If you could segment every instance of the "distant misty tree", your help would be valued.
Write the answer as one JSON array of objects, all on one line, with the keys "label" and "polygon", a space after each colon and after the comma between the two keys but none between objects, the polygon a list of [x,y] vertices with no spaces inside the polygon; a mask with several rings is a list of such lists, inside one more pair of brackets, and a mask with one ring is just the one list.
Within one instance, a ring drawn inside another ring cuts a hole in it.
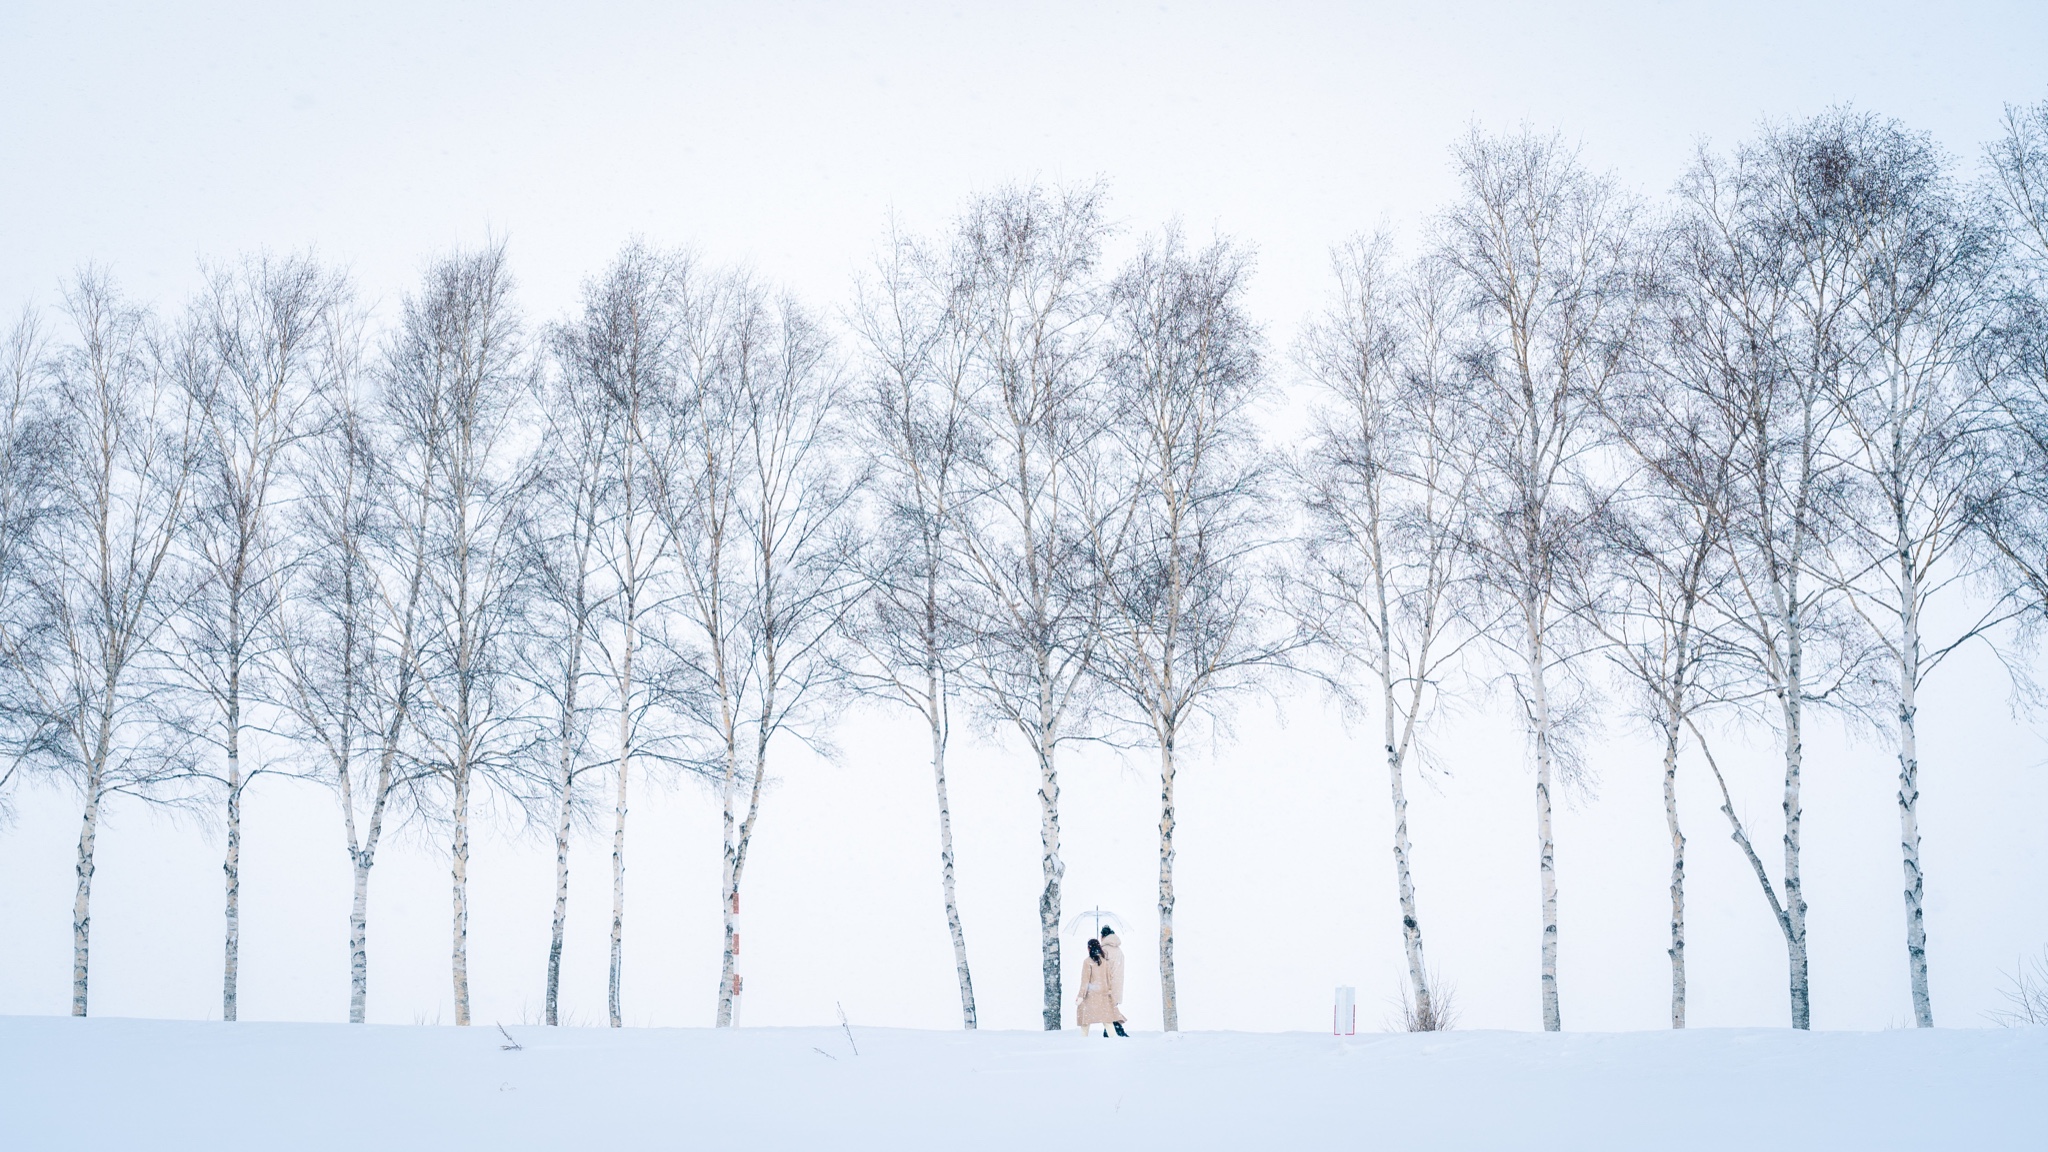
[{"label": "distant misty tree", "polygon": [[1300,568],[1289,582],[1287,601],[1309,641],[1329,659],[1328,680],[1347,704],[1378,708],[1392,803],[1395,875],[1409,984],[1406,1016],[1417,1030],[1435,1030],[1448,1022],[1425,957],[1408,822],[1407,772],[1422,759],[1422,738],[1463,655],[1480,630],[1468,626],[1464,550],[1472,499],[1472,437],[1458,382],[1457,304],[1444,264],[1427,261],[1405,272],[1394,265],[1388,242],[1379,239],[1350,241],[1332,252],[1338,287],[1333,300],[1307,330],[1297,355],[1318,390],[1311,435],[1296,465],[1296,484],[1307,515]]}]

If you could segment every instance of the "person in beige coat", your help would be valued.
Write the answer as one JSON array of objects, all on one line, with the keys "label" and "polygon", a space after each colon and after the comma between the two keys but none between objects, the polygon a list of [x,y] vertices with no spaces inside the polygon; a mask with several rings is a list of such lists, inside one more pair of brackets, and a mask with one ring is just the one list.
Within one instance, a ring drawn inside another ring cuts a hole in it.
[{"label": "person in beige coat", "polygon": [[1109,971],[1109,986],[1110,998],[1117,1011],[1113,1026],[1119,1036],[1129,1036],[1123,1026],[1125,1019],[1121,1014],[1120,1008],[1124,984],[1124,959],[1118,936],[1112,928],[1105,926],[1100,930],[1100,942]]},{"label": "person in beige coat", "polygon": [[1100,940],[1091,937],[1087,942],[1088,959],[1081,965],[1076,997],[1077,1022],[1086,1031],[1101,1025],[1106,1035],[1109,1025],[1121,1025],[1123,1018],[1116,1006],[1112,982],[1113,971]]},{"label": "person in beige coat", "polygon": [[[1115,1004],[1122,993],[1122,955],[1116,955],[1116,944],[1092,938],[1087,943],[1087,959],[1081,962],[1081,980],[1073,995],[1073,1014],[1083,1029],[1102,1029],[1102,1035],[1108,1035],[1108,1029],[1116,1028],[1116,1035],[1131,1035],[1124,1030],[1124,1015]],[[1103,948],[1104,943],[1111,943],[1107,950]]]}]

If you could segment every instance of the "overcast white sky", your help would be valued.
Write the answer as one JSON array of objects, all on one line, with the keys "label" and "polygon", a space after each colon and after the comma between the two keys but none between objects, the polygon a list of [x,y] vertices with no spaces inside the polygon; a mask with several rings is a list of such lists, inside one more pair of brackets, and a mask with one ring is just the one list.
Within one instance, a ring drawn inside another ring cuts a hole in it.
[{"label": "overcast white sky", "polygon": [[[1109,179],[1115,214],[1136,232],[1178,216],[1194,232],[1231,232],[1261,252],[1253,305],[1280,351],[1325,290],[1328,245],[1381,224],[1406,231],[1448,193],[1446,147],[1467,125],[1555,127],[1582,141],[1588,161],[1649,196],[1669,186],[1700,139],[1732,144],[1759,122],[1849,103],[1899,116],[1968,161],[1995,130],[2002,104],[2048,99],[2048,6],[2036,4],[836,5],[0,5],[0,309],[53,301],[62,276],[88,260],[109,265],[134,295],[170,306],[195,284],[201,259],[307,246],[351,268],[368,298],[391,302],[433,254],[507,236],[529,314],[545,320],[632,234],[751,264],[822,307],[836,305],[893,211],[909,229],[932,229],[971,192],[1003,181]],[[1248,697],[1235,732],[1185,775],[1178,931],[1186,1027],[1320,1028],[1336,983],[1356,984],[1369,1023],[1400,979],[1383,770],[1311,690],[1281,685],[1281,703]],[[747,881],[747,1024],[827,1022],[838,1000],[857,1021],[940,1027],[958,1022],[936,882],[935,816],[916,722],[877,713],[847,723],[836,764],[792,753],[784,785],[768,799]],[[1923,707],[1924,819],[1935,1012],[1942,1024],[1976,1024],[2018,953],[2048,944],[2048,748],[2041,725],[2013,719],[1997,665],[1975,655],[1948,668]],[[1477,700],[1438,747],[1444,772],[1420,792],[1413,818],[1422,913],[1432,961],[1457,987],[1466,1026],[1536,1027],[1537,901],[1531,784],[1504,707]],[[1568,1028],[1652,1028],[1665,1022],[1664,837],[1653,756],[1618,717],[1593,754],[1601,783],[1564,815],[1559,835],[1563,1017]],[[1822,731],[1811,746],[1807,830],[1817,1026],[1875,1028],[1908,1020],[1891,762],[1882,745]],[[118,807],[103,838],[94,909],[95,1014],[205,1017],[219,1010],[218,833]],[[312,787],[278,782],[252,799],[244,869],[243,1018],[341,1019],[346,1010],[346,860],[333,804]],[[688,791],[639,801],[632,832],[626,1002],[631,1023],[708,1024],[717,965],[715,802]],[[961,749],[956,796],[963,908],[986,1026],[1035,1027],[1037,849],[1033,774],[998,738]],[[1783,946],[1697,775],[1687,777],[1694,1024],[1783,1023]],[[1150,948],[1156,797],[1148,759],[1077,755],[1064,775],[1069,907],[1103,904],[1130,918],[1133,1018],[1157,1026]],[[73,798],[33,792],[0,842],[0,1012],[61,1012],[67,1007]],[[372,1019],[448,1020],[445,854],[418,840],[380,858],[372,893]],[[537,1015],[551,880],[546,846],[509,828],[480,847],[471,954],[479,1020]],[[582,1021],[603,1020],[606,863],[595,839],[579,843],[564,1003]],[[1763,743],[1735,759],[1747,814],[1775,837],[1772,754]]]}]

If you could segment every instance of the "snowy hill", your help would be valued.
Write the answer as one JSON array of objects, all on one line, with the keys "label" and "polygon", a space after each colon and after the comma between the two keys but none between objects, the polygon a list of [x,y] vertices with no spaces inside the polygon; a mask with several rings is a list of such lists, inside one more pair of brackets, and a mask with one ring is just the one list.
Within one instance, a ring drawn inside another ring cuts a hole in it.
[{"label": "snowy hill", "polygon": [[1806,1034],[1763,1030],[1551,1035],[1473,1031],[1432,1036],[1197,1033],[1106,1041],[1068,1033],[949,1033],[865,1028],[835,1029],[624,1030],[509,1028],[522,1049],[507,1052],[496,1029],[0,1017],[0,1146],[14,1152],[47,1149],[611,1149],[615,1148],[1048,1149],[1099,1143],[1113,1149],[1298,1147],[1491,1149],[2042,1148],[2048,1134],[2048,1029]]}]

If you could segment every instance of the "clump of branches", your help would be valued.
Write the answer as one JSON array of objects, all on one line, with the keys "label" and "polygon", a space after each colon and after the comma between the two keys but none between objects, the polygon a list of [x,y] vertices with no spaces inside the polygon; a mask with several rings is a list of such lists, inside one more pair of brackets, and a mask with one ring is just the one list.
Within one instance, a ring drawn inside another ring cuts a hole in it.
[{"label": "clump of branches", "polygon": [[2022,957],[2013,971],[2005,974],[2007,984],[2000,991],[2008,1006],[1985,1013],[1988,1019],[2004,1027],[2048,1026],[2048,947],[2044,947],[2039,955],[2030,958]]},{"label": "clump of branches", "polygon": [[1444,980],[1440,972],[1433,970],[1427,976],[1428,997],[1412,999],[1405,984],[1401,990],[1398,1015],[1388,1019],[1389,1029],[1410,1032],[1440,1032],[1455,1029],[1458,1017],[1454,986]]}]

